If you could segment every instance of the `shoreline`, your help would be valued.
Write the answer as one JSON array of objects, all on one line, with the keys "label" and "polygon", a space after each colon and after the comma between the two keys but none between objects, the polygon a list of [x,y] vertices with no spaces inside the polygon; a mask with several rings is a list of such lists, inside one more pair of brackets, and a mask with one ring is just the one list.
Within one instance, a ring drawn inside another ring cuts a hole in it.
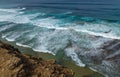
[{"label": "shoreline", "polygon": [[53,55],[49,53],[37,52],[31,49],[31,48],[19,46],[18,45],[17,46],[15,42],[11,42],[4,39],[1,39],[1,41],[9,44],[13,46],[14,46],[14,47],[19,49],[19,51],[23,51],[20,53],[31,55],[35,57],[40,58],[40,57],[44,59],[45,60],[54,59],[58,62],[57,63],[66,67],[73,70],[75,72],[75,76],[73,77],[85,77],[83,76],[92,77],[90,76],[95,77],[97,76],[98,77],[106,77],[104,76],[100,73],[91,69],[89,68],[91,67],[81,67],[76,65],[74,61],[73,61],[69,58],[68,58],[63,54],[65,53],[57,53],[62,55]]}]

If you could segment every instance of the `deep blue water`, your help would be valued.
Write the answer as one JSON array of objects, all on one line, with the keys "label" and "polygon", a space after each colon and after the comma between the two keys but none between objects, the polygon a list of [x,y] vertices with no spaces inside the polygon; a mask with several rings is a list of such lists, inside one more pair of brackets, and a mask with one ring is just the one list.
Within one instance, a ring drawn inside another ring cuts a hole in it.
[{"label": "deep blue water", "polygon": [[[106,42],[108,42],[115,39],[120,40],[120,5],[118,0],[118,2],[112,1],[96,1],[92,0],[94,1],[79,1],[71,2],[73,1],[66,2],[60,1],[59,3],[54,1],[50,3],[48,2],[33,2],[26,3],[28,2],[16,3],[7,3],[7,4],[3,1],[0,6],[0,34],[3,39],[7,39],[9,41],[14,41],[18,45],[31,48],[36,51],[41,52],[45,52],[51,53],[54,55],[60,51],[64,51],[66,55],[76,62],[77,65],[81,66],[85,66],[87,63],[90,67],[94,67],[89,59],[85,61],[84,58],[88,58],[88,53],[90,55],[89,56],[98,55],[103,53],[99,52],[98,52],[100,47]],[[106,70],[103,73],[109,76],[110,77],[119,77],[120,75],[116,72],[118,74],[114,74],[113,70],[105,69],[101,68],[104,69],[101,71]],[[106,63],[108,61],[103,61],[103,63],[95,67],[94,69],[96,69],[104,64],[107,66]],[[113,54],[109,54],[110,57]]]}]

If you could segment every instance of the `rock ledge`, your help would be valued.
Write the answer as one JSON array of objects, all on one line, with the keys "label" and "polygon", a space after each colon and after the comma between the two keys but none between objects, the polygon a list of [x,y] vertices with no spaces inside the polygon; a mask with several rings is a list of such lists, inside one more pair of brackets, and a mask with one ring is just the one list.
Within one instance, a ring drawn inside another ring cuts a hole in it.
[{"label": "rock ledge", "polygon": [[25,55],[21,54],[19,50],[8,44],[7,44],[0,42],[0,76],[3,77],[73,77],[74,75],[73,71],[70,69],[64,67],[60,65],[56,64],[55,60],[46,60],[46,61],[41,58],[37,58],[27,55]]}]

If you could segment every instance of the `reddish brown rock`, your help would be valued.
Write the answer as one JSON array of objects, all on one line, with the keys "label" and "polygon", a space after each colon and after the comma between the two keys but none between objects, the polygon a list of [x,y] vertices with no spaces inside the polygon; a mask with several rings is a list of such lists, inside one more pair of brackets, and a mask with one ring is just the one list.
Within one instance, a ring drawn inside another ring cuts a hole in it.
[{"label": "reddish brown rock", "polygon": [[10,45],[2,43],[1,41],[0,44],[0,76],[3,77],[73,77],[74,74],[72,70],[69,69],[55,63],[55,60],[48,60],[46,61],[40,58],[37,58],[26,55],[21,54],[18,50],[19,49],[17,49]]}]

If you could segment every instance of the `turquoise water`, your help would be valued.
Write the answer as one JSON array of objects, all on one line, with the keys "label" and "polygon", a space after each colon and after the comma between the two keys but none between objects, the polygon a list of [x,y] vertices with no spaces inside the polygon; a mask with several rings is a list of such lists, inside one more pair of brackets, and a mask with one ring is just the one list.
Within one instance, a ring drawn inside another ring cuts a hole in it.
[{"label": "turquoise water", "polygon": [[[1,6],[0,11],[0,34],[3,39],[7,39],[8,41],[12,41],[16,42],[16,45],[32,48],[35,51],[47,53],[52,53],[50,54],[56,55],[60,50],[64,51],[66,55],[72,59],[76,64],[82,67],[86,65],[97,71],[101,72],[110,77],[118,77],[120,76],[118,72],[115,73],[110,67],[115,66],[110,64],[108,61],[103,60],[102,63],[98,62],[99,64],[97,65],[92,62],[91,56],[98,56],[95,58],[99,58],[101,60],[103,54],[101,53],[99,48],[106,42],[108,42],[115,39],[120,40],[120,8],[118,4],[104,3],[93,3],[87,2],[89,3],[55,3],[31,4],[27,4],[17,5],[9,7],[7,6],[5,7]],[[107,69],[102,68],[103,64]],[[119,50],[118,53],[119,55]]]}]

